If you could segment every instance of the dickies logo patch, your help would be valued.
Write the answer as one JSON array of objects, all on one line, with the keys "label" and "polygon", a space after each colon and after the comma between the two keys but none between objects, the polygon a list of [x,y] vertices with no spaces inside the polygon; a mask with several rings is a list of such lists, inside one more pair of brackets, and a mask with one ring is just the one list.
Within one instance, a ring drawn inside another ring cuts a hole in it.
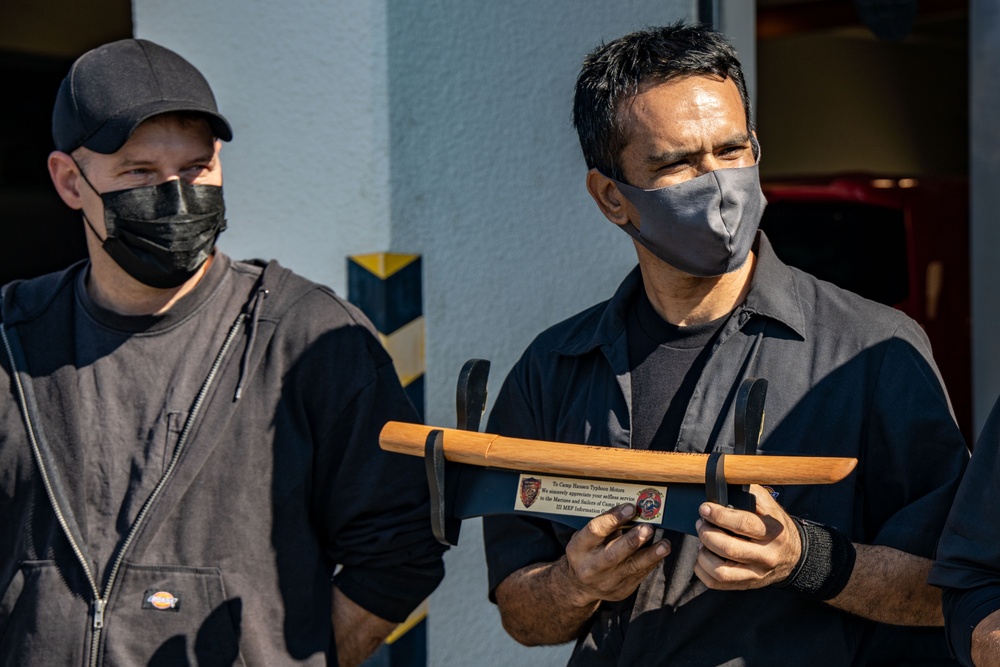
[{"label": "dickies logo patch", "polygon": [[180,598],[173,593],[162,590],[150,589],[143,594],[143,599],[142,608],[147,609],[163,611],[171,611],[176,612],[180,610]]}]

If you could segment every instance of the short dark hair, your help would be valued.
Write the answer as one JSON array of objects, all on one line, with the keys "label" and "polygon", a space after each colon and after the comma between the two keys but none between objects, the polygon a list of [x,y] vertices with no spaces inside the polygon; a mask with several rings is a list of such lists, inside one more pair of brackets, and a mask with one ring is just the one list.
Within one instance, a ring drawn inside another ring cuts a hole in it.
[{"label": "short dark hair", "polygon": [[619,180],[624,180],[619,158],[628,140],[620,111],[638,94],[641,85],[650,82],[660,83],[687,76],[713,76],[732,80],[738,89],[746,116],[748,133],[752,128],[750,102],[740,63],[733,48],[721,34],[701,24],[687,25],[679,23],[632,33],[600,46],[585,57],[577,82],[574,100],[573,119],[588,168],[595,168],[607,176]]}]

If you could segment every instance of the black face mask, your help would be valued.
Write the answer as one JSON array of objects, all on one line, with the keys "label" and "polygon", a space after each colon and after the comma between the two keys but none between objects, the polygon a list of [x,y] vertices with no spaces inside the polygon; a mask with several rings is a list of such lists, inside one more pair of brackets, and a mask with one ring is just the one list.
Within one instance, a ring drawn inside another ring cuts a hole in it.
[{"label": "black face mask", "polygon": [[170,180],[159,185],[135,188],[99,194],[103,202],[107,235],[102,248],[128,274],[143,284],[157,288],[175,288],[193,276],[209,257],[219,234],[226,229],[224,200],[221,186],[193,185],[180,180]]}]

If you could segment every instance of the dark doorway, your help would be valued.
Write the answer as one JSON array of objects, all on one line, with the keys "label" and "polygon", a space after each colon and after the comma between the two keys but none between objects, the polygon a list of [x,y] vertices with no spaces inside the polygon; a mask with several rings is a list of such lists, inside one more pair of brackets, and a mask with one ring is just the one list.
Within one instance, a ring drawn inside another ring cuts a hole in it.
[{"label": "dark doorway", "polygon": [[0,3],[0,89],[7,91],[6,104],[0,105],[0,284],[60,269],[87,255],[80,216],[66,207],[53,190],[46,167],[47,156],[53,150],[50,127],[52,107],[57,88],[73,60],[87,50],[102,43],[132,36],[131,4],[126,0],[55,0],[42,3]]},{"label": "dark doorway", "polygon": [[761,174],[771,205],[761,226],[771,236],[779,256],[787,262],[852,291],[903,310],[924,327],[951,398],[960,427],[972,442],[968,158],[969,153],[968,54],[968,1],[962,0],[881,1],[877,0],[757,0],[757,126],[762,148]]}]

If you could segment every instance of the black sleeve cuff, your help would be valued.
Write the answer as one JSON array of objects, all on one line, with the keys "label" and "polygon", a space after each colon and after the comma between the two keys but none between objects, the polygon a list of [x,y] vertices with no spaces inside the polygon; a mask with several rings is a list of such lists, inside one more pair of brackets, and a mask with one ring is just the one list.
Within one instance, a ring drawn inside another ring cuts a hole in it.
[{"label": "black sleeve cuff", "polygon": [[[515,572],[529,565],[556,561],[564,555],[565,548],[557,536],[551,522],[534,517],[506,515],[494,515],[483,518],[483,533],[488,572],[488,593],[490,601],[496,603],[495,590],[505,579]],[[565,531],[571,535],[573,530],[566,527]]]},{"label": "black sleeve cuff", "polygon": [[415,572],[408,568],[399,568],[392,570],[376,570],[354,567],[344,567],[334,578],[334,583],[340,591],[358,605],[379,617],[391,622],[400,623],[406,620],[409,615],[425,599],[431,594],[443,577],[444,571],[443,565],[439,560],[440,571],[429,574],[425,571]]},{"label": "black sleeve cuff", "polygon": [[971,589],[960,589],[944,588],[942,599],[946,625],[946,632],[948,643],[953,655],[964,665],[972,667],[971,650],[971,640],[973,631],[980,622],[1000,608],[1000,584]]}]

